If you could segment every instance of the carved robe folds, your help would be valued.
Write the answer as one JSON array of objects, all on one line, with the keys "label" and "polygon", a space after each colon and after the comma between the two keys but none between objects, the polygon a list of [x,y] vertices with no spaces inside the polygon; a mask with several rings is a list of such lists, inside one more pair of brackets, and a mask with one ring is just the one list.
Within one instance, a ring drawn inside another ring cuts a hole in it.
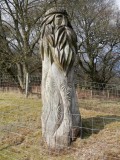
[{"label": "carved robe folds", "polygon": [[40,44],[40,53],[42,57],[42,104],[43,104],[41,121],[42,119],[42,134],[49,147],[53,149],[62,149],[70,145],[71,142],[76,139],[76,138],[80,132],[80,122],[81,124],[80,114],[77,101],[74,83],[74,64],[77,52],[77,41],[75,33],[72,28],[68,19],[68,16],[65,10],[58,8],[52,8],[46,12],[45,17],[42,24]]}]

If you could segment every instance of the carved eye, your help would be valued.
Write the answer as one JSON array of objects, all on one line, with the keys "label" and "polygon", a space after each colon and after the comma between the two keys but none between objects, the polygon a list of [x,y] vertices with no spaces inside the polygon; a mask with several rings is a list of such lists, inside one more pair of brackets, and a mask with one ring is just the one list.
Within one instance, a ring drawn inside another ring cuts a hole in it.
[{"label": "carved eye", "polygon": [[62,18],[62,15],[57,15],[56,18]]},{"label": "carved eye", "polygon": [[63,16],[64,15],[58,14],[55,16],[55,25],[59,26],[60,25],[62,24]]}]

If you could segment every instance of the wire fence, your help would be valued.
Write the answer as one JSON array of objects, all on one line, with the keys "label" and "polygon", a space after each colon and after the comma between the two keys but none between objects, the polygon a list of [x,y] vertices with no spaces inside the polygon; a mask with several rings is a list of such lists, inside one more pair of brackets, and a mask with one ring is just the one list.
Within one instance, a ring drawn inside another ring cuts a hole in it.
[{"label": "wire fence", "polygon": [[[80,81],[78,78],[75,82],[76,92],[79,99],[83,98],[95,98],[112,99],[119,99],[120,97],[120,84],[112,84],[98,83],[96,82]],[[24,88],[24,93],[27,94],[31,94],[41,96],[41,75],[39,76],[32,76],[34,75],[25,78],[23,86]],[[14,79],[8,75],[7,75],[0,77],[0,91],[5,92],[13,91],[18,92],[20,92],[19,84],[17,83],[16,82],[17,77],[14,77]],[[28,79],[27,81],[25,80]]]},{"label": "wire fence", "polygon": [[40,88],[41,79],[36,77],[29,78],[29,83],[30,93],[27,99],[24,92],[22,95],[19,91],[18,85],[11,79],[6,76],[6,82],[4,78],[4,80],[0,81],[0,160],[49,160],[114,160],[120,160],[120,87],[113,84],[105,85],[107,86],[101,87],[105,84],[101,84],[90,82],[82,82],[80,83],[76,82],[76,91],[78,98],[82,120],[80,128],[81,132],[76,140],[71,145],[63,150],[51,150],[49,146],[45,144],[41,134],[41,119],[42,105],[40,97],[41,87]]}]

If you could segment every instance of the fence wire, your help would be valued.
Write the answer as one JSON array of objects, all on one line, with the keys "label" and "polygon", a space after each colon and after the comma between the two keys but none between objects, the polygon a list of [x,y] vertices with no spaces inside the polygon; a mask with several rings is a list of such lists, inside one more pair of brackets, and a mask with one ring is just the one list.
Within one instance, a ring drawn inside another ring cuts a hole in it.
[{"label": "fence wire", "polygon": [[[101,89],[101,85],[91,82],[87,83],[85,82],[80,84],[76,82],[76,91],[78,98],[80,108],[81,118],[82,116],[81,126],[77,126],[80,128],[81,132],[75,141],[68,147],[63,150],[51,150],[49,146],[50,145],[46,145],[42,137],[41,129],[41,118],[42,106],[40,96],[41,89],[40,88],[40,79],[34,78],[29,83],[30,90],[28,98],[23,94],[20,93],[17,85],[12,84],[9,82],[4,83],[2,82],[0,88],[0,160],[49,160],[114,160],[120,160],[120,92],[119,87],[112,84],[107,87]],[[71,116],[77,116],[76,114]]]}]

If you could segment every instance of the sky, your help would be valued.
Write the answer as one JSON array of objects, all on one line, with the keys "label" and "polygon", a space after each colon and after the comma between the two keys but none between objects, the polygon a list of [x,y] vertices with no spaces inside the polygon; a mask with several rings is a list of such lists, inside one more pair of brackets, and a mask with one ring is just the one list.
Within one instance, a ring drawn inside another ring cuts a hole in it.
[{"label": "sky", "polygon": [[120,0],[115,0],[117,5],[118,5],[118,6],[120,10]]}]

